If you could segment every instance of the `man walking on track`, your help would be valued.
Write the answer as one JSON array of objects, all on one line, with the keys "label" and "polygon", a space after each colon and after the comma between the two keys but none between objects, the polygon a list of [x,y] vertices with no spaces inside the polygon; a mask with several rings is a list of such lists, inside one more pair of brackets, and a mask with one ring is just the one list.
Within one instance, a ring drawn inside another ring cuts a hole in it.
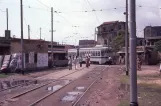
[{"label": "man walking on track", "polygon": [[83,59],[81,55],[79,58],[80,67],[82,67],[82,65]]},{"label": "man walking on track", "polygon": [[68,63],[69,70],[72,70],[72,60],[71,56],[69,56]]},{"label": "man walking on track", "polygon": [[89,61],[90,61],[87,55],[86,60],[86,65],[87,69],[89,66]]}]

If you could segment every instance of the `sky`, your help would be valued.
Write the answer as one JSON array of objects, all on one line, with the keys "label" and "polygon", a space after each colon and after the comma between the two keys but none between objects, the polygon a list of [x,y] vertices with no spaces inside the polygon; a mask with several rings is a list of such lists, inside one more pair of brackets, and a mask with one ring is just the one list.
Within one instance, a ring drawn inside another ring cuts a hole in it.
[{"label": "sky", "polygon": [[[30,39],[40,39],[40,27],[42,28],[42,32],[41,38],[50,41],[51,39],[51,6],[56,11],[53,15],[54,35],[53,39],[57,42],[65,44],[78,44],[79,39],[94,39],[95,28],[104,22],[113,21],[125,21],[125,15],[123,14],[125,11],[125,0],[23,0],[23,9],[24,15],[23,19],[24,23],[24,38],[28,39],[28,25],[30,25],[31,32],[30,33]],[[136,11],[137,37],[143,37],[143,31],[144,27],[149,25],[154,26],[161,25],[161,0],[136,0]],[[11,30],[11,36],[15,35],[15,37],[20,38],[20,0],[0,0],[0,36],[4,36],[4,30],[6,30],[6,15],[5,11],[7,7],[9,11],[9,30]],[[93,9],[97,11],[92,12]]]}]

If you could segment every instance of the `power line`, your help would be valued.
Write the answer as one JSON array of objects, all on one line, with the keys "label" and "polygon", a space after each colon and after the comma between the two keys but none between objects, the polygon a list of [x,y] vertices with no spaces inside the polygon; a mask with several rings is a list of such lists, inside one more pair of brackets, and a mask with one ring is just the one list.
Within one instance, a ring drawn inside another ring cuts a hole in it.
[{"label": "power line", "polygon": [[3,11],[1,8],[0,10],[1,12],[5,12],[7,11]]},{"label": "power line", "polygon": [[100,21],[95,11],[93,10],[95,10],[90,3],[89,0],[86,0],[89,5],[92,9],[92,10],[94,13],[99,24],[100,24]]},{"label": "power line", "polygon": [[51,8],[39,0],[37,0],[39,3],[50,9]]}]

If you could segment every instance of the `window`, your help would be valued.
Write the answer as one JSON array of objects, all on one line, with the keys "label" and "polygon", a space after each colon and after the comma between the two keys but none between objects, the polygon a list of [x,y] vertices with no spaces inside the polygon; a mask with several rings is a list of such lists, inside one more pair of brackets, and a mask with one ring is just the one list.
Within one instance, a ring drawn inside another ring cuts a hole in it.
[{"label": "window", "polygon": [[34,63],[37,63],[37,53],[35,53],[34,56]]},{"label": "window", "polygon": [[105,51],[101,51],[101,55],[104,56],[105,56]]},{"label": "window", "polygon": [[27,52],[25,55],[25,63],[29,63],[29,54]]},{"label": "window", "polygon": [[100,56],[100,51],[98,51],[98,56]]},{"label": "window", "polygon": [[107,40],[104,40],[104,45],[107,45]]},{"label": "window", "polygon": [[106,32],[106,28],[104,26],[103,28],[103,32]]},{"label": "window", "polygon": [[118,29],[121,29],[121,25],[118,25]]}]

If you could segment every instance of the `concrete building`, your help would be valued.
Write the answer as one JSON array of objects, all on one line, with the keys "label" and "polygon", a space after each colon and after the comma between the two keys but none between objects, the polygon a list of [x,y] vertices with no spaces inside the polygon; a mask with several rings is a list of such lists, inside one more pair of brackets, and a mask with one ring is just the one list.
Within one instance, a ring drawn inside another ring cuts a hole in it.
[{"label": "concrete building", "polygon": [[97,34],[97,42],[99,45],[110,46],[112,39],[118,35],[119,31],[125,31],[125,22],[113,21],[109,22],[105,22],[96,28],[98,29]]},{"label": "concrete building", "polygon": [[[47,42],[43,40],[31,39],[25,39],[23,40],[24,44],[24,48],[22,49],[24,49],[24,53],[32,52],[39,53],[48,53],[48,43]],[[11,41],[11,46],[10,50],[11,54],[16,53],[22,52],[21,51],[21,39],[15,38],[14,37]]]},{"label": "concrete building", "polygon": [[5,30],[5,37],[0,37],[0,55],[9,54],[10,54],[10,45],[11,39],[10,35],[11,31],[9,30]]},{"label": "concrete building", "polygon": [[10,54],[10,39],[6,39],[6,37],[0,37],[0,55],[9,54]]},{"label": "concrete building", "polygon": [[79,40],[79,48],[92,47],[96,46],[97,42],[94,40]]},{"label": "concrete building", "polygon": [[158,41],[161,40],[161,26],[147,26],[144,28],[144,32],[145,42],[146,46],[153,46],[156,44],[154,43]]}]

